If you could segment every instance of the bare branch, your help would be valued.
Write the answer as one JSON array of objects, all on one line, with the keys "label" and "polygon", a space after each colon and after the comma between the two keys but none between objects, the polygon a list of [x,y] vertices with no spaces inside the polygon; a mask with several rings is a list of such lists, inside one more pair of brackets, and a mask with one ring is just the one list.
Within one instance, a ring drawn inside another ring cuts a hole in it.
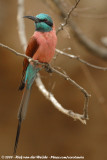
[{"label": "bare branch", "polygon": [[84,119],[88,119],[88,103],[90,95],[89,95],[87,91],[73,80],[66,74],[65,74],[61,72],[60,72],[54,68],[51,68],[53,72],[54,72],[65,78],[68,82],[69,81],[74,85],[84,94],[85,98],[84,108],[83,117]]},{"label": "bare branch", "polygon": [[[64,55],[73,59],[75,59],[93,68],[106,71],[107,69],[107,67],[102,67],[91,64],[82,59],[78,56],[68,54],[58,49],[56,49],[56,52],[62,55]],[[0,42],[0,46],[7,49],[16,55],[19,56],[26,58],[30,61],[31,61],[37,64],[41,64],[43,66],[47,64],[43,63],[42,63],[37,60],[34,60],[30,57],[24,54],[22,54],[11,48],[1,43]]]},{"label": "bare branch", "polygon": [[24,58],[27,58],[28,60],[38,64],[45,65],[47,64],[41,63],[37,60],[34,60],[30,57],[24,54],[20,53],[13,49],[1,43],[0,42],[0,46],[3,48],[6,48],[7,49],[16,55]]},{"label": "bare branch", "polygon": [[68,110],[64,108],[63,107],[55,98],[53,94],[47,91],[40,78],[39,80],[37,76],[36,81],[36,83],[39,87],[40,92],[42,89],[42,92],[46,99],[47,98],[50,102],[51,100],[51,102],[55,107],[57,109],[61,112],[71,117],[75,120],[79,120],[80,121],[84,124],[86,124],[86,120],[84,119],[84,115],[79,114],[75,113],[71,110]]},{"label": "bare branch", "polygon": [[80,1],[81,0],[77,0],[74,6],[72,6],[72,7],[67,14],[65,18],[65,22],[61,24],[60,25],[57,31],[56,32],[57,35],[59,32],[59,31],[63,30],[63,29],[68,23],[69,18],[74,9],[76,8]]},{"label": "bare branch", "polygon": [[22,54],[11,48],[6,45],[5,45],[1,43],[0,42],[0,46],[3,48],[6,48],[7,49],[16,55],[19,56],[29,59],[31,59],[31,58],[24,54]]},{"label": "bare branch", "polygon": [[[83,63],[93,68],[105,71],[107,70],[107,67],[103,67],[97,66],[87,62],[88,61],[86,61],[82,59],[78,56],[73,55],[69,54],[67,54],[67,53],[62,51],[58,49],[56,49],[56,52],[62,55],[66,56],[70,58],[75,59],[81,62],[82,63]],[[24,54],[22,54],[11,48],[1,43],[0,42],[0,46],[3,48],[6,48],[7,49],[16,55],[21,57],[26,58],[30,61],[31,61],[37,64],[41,64],[42,66],[46,66],[47,64],[39,62],[38,60],[35,60],[28,56]]]},{"label": "bare branch", "polygon": [[89,63],[86,61],[80,58],[80,56],[79,56],[68,54],[67,53],[62,51],[58,49],[56,49],[56,52],[60,54],[68,57],[72,59],[75,59],[81,62],[82,63],[83,63],[88,66],[93,68],[105,71],[107,70],[107,67],[103,67],[94,65],[90,63]]},{"label": "bare branch", "polygon": [[[105,60],[107,60],[107,49],[103,47],[98,45],[94,42],[84,35],[80,28],[76,25],[76,23],[72,20],[73,21],[69,21],[69,23],[72,29],[75,33],[79,39],[84,45],[86,47],[92,51],[93,52],[89,52],[89,53],[94,54],[94,55],[104,59]],[[66,13],[65,9],[66,10],[69,6],[65,1],[63,2],[59,0],[57,4],[57,0],[54,0],[54,1],[57,5],[57,6],[60,10],[63,16],[64,17],[65,17],[67,13]],[[64,3],[66,3],[66,8],[64,4]]]}]

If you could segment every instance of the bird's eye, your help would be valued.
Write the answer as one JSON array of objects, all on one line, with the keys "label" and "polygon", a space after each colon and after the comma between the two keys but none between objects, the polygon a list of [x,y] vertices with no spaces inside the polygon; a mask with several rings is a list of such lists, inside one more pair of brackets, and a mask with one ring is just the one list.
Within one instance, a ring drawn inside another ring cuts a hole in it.
[{"label": "bird's eye", "polygon": [[47,22],[49,20],[45,19],[44,18],[44,22]]}]

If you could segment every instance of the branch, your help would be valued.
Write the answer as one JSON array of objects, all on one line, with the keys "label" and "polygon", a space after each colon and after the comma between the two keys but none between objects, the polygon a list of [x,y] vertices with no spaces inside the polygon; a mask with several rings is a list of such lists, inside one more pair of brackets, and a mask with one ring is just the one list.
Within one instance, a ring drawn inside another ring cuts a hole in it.
[{"label": "branch", "polygon": [[[67,14],[68,15],[63,15],[67,17],[63,18],[65,19],[65,22],[63,23],[61,23],[56,32],[56,36],[61,30],[63,30],[66,25],[67,25],[71,14],[77,6],[79,4],[80,0],[77,0],[75,3],[74,7],[73,5],[72,7]],[[57,0],[54,0],[54,2],[55,2],[58,7],[59,5],[59,9],[60,7],[59,3],[61,3]],[[58,55],[57,53],[54,57],[54,61],[55,61]]]},{"label": "branch", "polygon": [[56,52],[60,54],[68,57],[72,59],[75,59],[88,66],[93,68],[105,71],[107,70],[107,67],[103,67],[94,65],[90,63],[89,63],[86,61],[80,58],[80,56],[72,55],[62,51],[58,49],[56,49]]},{"label": "branch", "polygon": [[[107,67],[103,67],[94,65],[90,63],[89,63],[86,61],[82,59],[78,56],[73,55],[69,54],[67,54],[67,53],[62,51],[58,49],[56,49],[56,52],[60,54],[68,57],[72,59],[75,59],[81,62],[82,63],[83,63],[93,68],[105,71],[107,70]],[[9,47],[8,46],[1,43],[0,42],[0,47],[8,49],[10,51],[16,55],[21,57],[26,58],[29,60],[30,63],[31,61],[37,64],[41,64],[42,66],[46,66],[47,68],[47,64],[46,63],[42,63],[37,60],[35,60],[28,56],[19,52],[18,52],[15,50]]]},{"label": "branch", "polygon": [[[65,22],[61,24],[60,25],[56,32],[57,35],[59,32],[60,31],[64,29],[64,28],[68,23],[69,18],[74,9],[76,8],[80,1],[81,0],[77,0],[74,6],[72,6],[72,7],[67,14],[65,18]],[[56,2],[57,4],[57,1]]]},{"label": "branch", "polygon": [[5,45],[1,43],[0,42],[0,46],[3,48],[6,48],[7,49],[16,55],[19,56],[29,59],[30,59],[32,58],[24,54],[22,54],[11,48],[6,45]]},{"label": "branch", "polygon": [[68,76],[68,75],[61,72],[60,72],[54,68],[51,68],[53,72],[54,72],[65,78],[68,82],[69,81],[74,85],[83,93],[85,97],[85,101],[84,106],[83,114],[82,118],[87,119],[88,119],[88,103],[90,95],[89,95],[87,91],[78,84]]},{"label": "branch", "polygon": [[86,124],[86,120],[84,119],[84,115],[78,114],[79,113],[75,113],[71,110],[68,110],[64,108],[63,107],[55,98],[53,94],[47,91],[45,87],[40,79],[39,80],[37,76],[36,81],[37,86],[39,86],[39,90],[41,91],[42,89],[42,92],[46,99],[47,99],[53,104],[55,108],[59,110],[61,112],[68,116],[72,117],[74,120],[78,120],[82,122],[84,124]]},{"label": "branch", "polygon": [[[76,24],[73,20],[71,21],[69,21],[69,23],[72,29],[75,33],[80,41],[84,44],[84,46],[91,50],[92,52],[89,53],[95,54],[94,55],[104,59],[105,60],[107,60],[107,49],[103,47],[98,45],[83,34],[81,30]],[[64,17],[65,17],[67,13],[66,13],[65,9],[66,11],[69,6],[69,3],[68,5],[65,1],[63,2],[59,0],[54,0],[54,2],[60,10],[63,16]],[[65,3],[66,3],[66,7],[65,8]]]},{"label": "branch", "polygon": [[34,60],[30,57],[26,55],[16,51],[16,50],[13,49],[1,43],[0,42],[0,46],[3,48],[6,48],[7,49],[16,55],[21,57],[26,58],[29,60],[30,63],[31,61],[37,64],[46,65],[45,63],[42,63],[37,60]]}]

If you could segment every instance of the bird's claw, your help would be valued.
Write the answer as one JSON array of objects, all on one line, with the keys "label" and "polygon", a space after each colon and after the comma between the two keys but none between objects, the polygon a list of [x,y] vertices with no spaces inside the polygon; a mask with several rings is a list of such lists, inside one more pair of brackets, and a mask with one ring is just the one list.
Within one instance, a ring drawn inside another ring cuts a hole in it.
[{"label": "bird's claw", "polygon": [[48,73],[52,73],[53,72],[49,64],[47,62],[45,66],[44,64],[44,68]]}]

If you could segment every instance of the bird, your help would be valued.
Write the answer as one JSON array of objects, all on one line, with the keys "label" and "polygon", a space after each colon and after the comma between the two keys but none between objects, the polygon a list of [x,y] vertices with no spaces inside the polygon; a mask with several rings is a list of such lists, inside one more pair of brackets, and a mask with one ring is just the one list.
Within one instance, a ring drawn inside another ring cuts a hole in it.
[{"label": "bird", "polygon": [[[33,21],[35,25],[35,30],[33,35],[30,39],[27,47],[26,50],[25,54],[30,57],[34,60],[38,60],[39,62],[49,64],[53,57],[55,53],[56,44],[57,42],[57,38],[56,33],[55,26],[52,19],[48,14],[41,13],[35,16],[25,16],[23,17]],[[15,142],[14,147],[13,155],[15,155],[17,149],[19,138],[21,128],[21,124],[22,122],[25,118],[28,106],[32,85],[34,81],[37,76],[37,74],[42,68],[40,64],[35,64],[31,61],[29,62],[27,58],[24,58],[23,62],[23,66],[21,82],[19,88],[19,90],[23,90],[23,92],[21,102],[19,107],[18,116],[18,124]]]}]

